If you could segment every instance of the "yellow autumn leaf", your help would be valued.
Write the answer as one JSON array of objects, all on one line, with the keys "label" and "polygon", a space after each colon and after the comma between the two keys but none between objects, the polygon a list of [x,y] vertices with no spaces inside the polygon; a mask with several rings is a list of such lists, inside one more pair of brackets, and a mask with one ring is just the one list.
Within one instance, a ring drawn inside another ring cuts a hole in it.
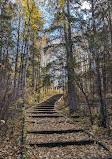
[{"label": "yellow autumn leaf", "polygon": [[94,144],[96,144],[96,141],[94,141]]},{"label": "yellow autumn leaf", "polygon": [[110,150],[109,149],[109,153],[112,154],[112,151]]},{"label": "yellow autumn leaf", "polygon": [[8,93],[11,94],[12,92],[12,90],[9,90]]},{"label": "yellow autumn leaf", "polygon": [[12,108],[10,104],[8,107],[8,109],[11,109]]},{"label": "yellow autumn leaf", "polygon": [[6,97],[5,100],[6,102],[8,99],[8,97]]},{"label": "yellow autumn leaf", "polygon": [[74,152],[73,155],[75,157],[76,157]]},{"label": "yellow autumn leaf", "polygon": [[23,112],[25,109],[25,107],[23,107],[22,110]]},{"label": "yellow autumn leaf", "polygon": [[82,153],[81,156],[85,156],[85,153]]},{"label": "yellow autumn leaf", "polygon": [[24,147],[29,148],[29,146],[27,145]]},{"label": "yellow autumn leaf", "polygon": [[5,120],[1,120],[1,122],[5,124]]}]

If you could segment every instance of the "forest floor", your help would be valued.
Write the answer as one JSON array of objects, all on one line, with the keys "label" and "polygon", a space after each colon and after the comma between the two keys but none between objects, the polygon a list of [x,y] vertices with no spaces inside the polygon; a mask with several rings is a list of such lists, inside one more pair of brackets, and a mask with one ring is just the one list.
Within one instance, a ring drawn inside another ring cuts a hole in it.
[{"label": "forest floor", "polygon": [[[26,120],[25,124],[26,130],[26,150],[27,158],[38,159],[63,159],[61,158],[68,159],[79,159],[100,158],[110,158],[108,157],[106,156],[111,156],[112,159],[112,132],[109,136],[107,133],[107,129],[101,128],[100,129],[97,125],[91,126],[88,117],[83,117],[79,114],[74,114],[74,118],[72,115],[72,117],[68,116],[67,112],[56,100],[60,99],[58,95],[51,98],[39,105],[26,110]],[[110,150],[108,151],[100,145],[98,143],[99,140]],[[89,136],[86,132],[90,132]],[[56,102],[55,107],[54,105],[55,101]]]},{"label": "forest floor", "polygon": [[[63,159],[61,158],[68,159],[78,159],[101,158],[110,158],[106,156],[111,156],[112,159],[112,115],[110,120],[111,122],[111,132],[108,136],[108,132],[106,128],[98,127],[98,124],[96,123],[92,126],[91,126],[88,115],[84,115],[81,111],[79,111],[71,116],[69,114],[68,107],[64,107],[63,98],[60,98],[60,95],[54,96],[53,94],[53,98],[47,99],[43,102],[39,104],[36,104],[32,107],[28,108],[25,112],[25,133],[26,137],[25,146],[26,151],[24,155],[24,159]],[[8,123],[9,130],[7,136],[0,138],[0,159],[21,159],[21,142],[20,144],[21,136],[21,124],[22,116],[18,114],[14,120],[15,121],[9,120]],[[109,150],[109,151],[106,150],[95,141],[101,141]],[[5,133],[5,129],[2,132],[3,135]],[[12,135],[12,129],[14,133]]]},{"label": "forest floor", "polygon": [[[22,102],[21,97],[18,102],[13,104],[9,109],[8,119],[6,123],[3,119],[3,123],[1,123],[0,128],[0,159],[19,159],[21,158],[21,154],[22,144],[21,146],[22,138],[22,128],[23,122],[22,122],[24,115],[24,111],[25,111],[24,109],[22,114],[21,109],[21,107],[19,107],[21,102]],[[35,101],[35,97],[34,96],[33,97],[31,92],[27,92],[25,95],[26,102],[25,103],[25,109],[27,109],[35,105],[37,106],[37,101]],[[58,92],[50,92],[44,96],[41,97],[41,102],[46,100],[48,99],[52,96],[56,94]],[[18,107],[16,107],[17,105],[19,102]]]}]

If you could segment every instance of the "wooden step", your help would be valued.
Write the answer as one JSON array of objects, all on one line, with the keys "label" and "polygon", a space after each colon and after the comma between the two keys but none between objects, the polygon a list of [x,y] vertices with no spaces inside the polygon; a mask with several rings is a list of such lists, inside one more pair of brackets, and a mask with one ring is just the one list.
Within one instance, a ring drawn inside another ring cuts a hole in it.
[{"label": "wooden step", "polygon": [[28,112],[26,113],[37,114],[56,114],[58,112],[52,112],[48,111],[44,112],[46,111],[39,111],[35,112]]},{"label": "wooden step", "polygon": [[45,107],[49,108],[53,107],[54,109],[54,106],[52,105],[44,105],[42,106],[32,107],[36,109],[44,107],[42,108],[46,108]]},{"label": "wooden step", "polygon": [[84,132],[84,130],[82,129],[70,129],[68,130],[57,130],[43,131],[27,131],[27,133],[31,133],[42,134],[58,134],[69,133],[80,132]]},{"label": "wooden step", "polygon": [[51,112],[56,110],[54,109],[37,109],[32,111],[35,111],[33,112],[42,111],[51,111]]},{"label": "wooden step", "polygon": [[49,148],[54,147],[58,147],[63,146],[64,147],[70,145],[89,145],[94,144],[94,140],[82,140],[78,141],[73,141],[59,142],[52,142],[48,143],[50,142],[46,143],[29,143],[30,146],[34,146],[35,145],[39,147],[51,147]]},{"label": "wooden step", "polygon": [[112,159],[112,156],[107,156],[103,158],[101,157],[92,157],[92,159]]},{"label": "wooden step", "polygon": [[81,116],[78,115],[74,115],[76,116],[71,116],[71,118],[79,118]]},{"label": "wooden step", "polygon": [[54,107],[38,107],[33,109],[36,109],[34,110],[39,109],[54,109]]},{"label": "wooden step", "polygon": [[53,115],[55,116],[45,115],[37,116],[39,115],[35,116],[37,115],[31,115],[28,117],[37,118],[57,118],[63,117],[65,116]]}]

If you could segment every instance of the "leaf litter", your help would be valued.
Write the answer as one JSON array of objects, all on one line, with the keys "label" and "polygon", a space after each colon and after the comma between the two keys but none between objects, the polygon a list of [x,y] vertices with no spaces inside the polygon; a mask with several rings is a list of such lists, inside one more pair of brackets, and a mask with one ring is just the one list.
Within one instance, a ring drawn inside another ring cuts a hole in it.
[{"label": "leaf litter", "polygon": [[[105,157],[110,155],[110,153],[100,146],[95,142],[94,144],[90,145],[82,145],[78,146],[74,145],[74,146],[69,145],[64,147],[63,146],[57,147],[51,147],[53,148],[45,147],[39,147],[35,145],[34,147],[27,146],[27,154],[30,158],[35,159],[63,159],[61,158],[68,159],[87,159],[95,157]],[[31,118],[32,117],[29,118],[27,114],[26,119],[28,122],[26,122],[26,127],[28,131],[41,131],[58,130],[77,129],[81,129],[82,127],[82,125],[77,122],[74,124],[73,125],[72,120],[66,117],[54,118]],[[75,133],[51,134],[35,134],[31,133],[27,134],[26,138],[26,142],[29,143],[48,143],[52,142],[75,141],[86,140],[93,139],[86,134],[87,133],[81,132],[77,132],[79,133]],[[34,120],[34,123],[29,123],[32,122],[33,122]]]}]

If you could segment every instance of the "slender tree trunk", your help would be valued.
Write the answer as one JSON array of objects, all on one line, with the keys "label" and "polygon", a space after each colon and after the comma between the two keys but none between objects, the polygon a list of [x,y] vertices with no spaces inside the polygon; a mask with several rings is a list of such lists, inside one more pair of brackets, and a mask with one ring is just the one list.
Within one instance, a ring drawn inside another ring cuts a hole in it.
[{"label": "slender tree trunk", "polygon": [[[40,100],[40,92],[41,86],[40,88],[41,82],[41,78],[40,80],[41,76],[40,78],[40,70],[41,72],[40,68],[41,58],[39,55],[38,59],[39,67],[38,65],[37,76],[36,83],[36,87],[35,91],[37,92],[38,90],[38,103]],[[43,87],[43,93],[44,91],[44,85]]]},{"label": "slender tree trunk", "polygon": [[[108,7],[109,19],[109,23],[110,37],[111,42],[110,51],[110,56],[109,58],[110,64],[112,60],[112,54],[111,56],[112,50],[112,11],[111,10],[112,6],[112,2],[110,1],[108,1]],[[111,79],[112,75],[112,64],[111,63],[110,69],[110,80],[111,94],[112,92],[112,77]]]},{"label": "slender tree trunk", "polygon": [[33,11],[30,11],[29,4],[29,0],[27,0],[27,8],[29,12],[29,16],[28,27],[28,33],[26,39],[26,43],[27,47],[25,59],[24,71],[23,76],[23,93],[24,95],[24,91],[26,82],[26,73],[27,69],[28,57],[30,45],[30,27],[31,13]]},{"label": "slender tree trunk", "polygon": [[21,17],[19,17],[18,29],[18,33],[17,46],[17,50],[15,64],[15,69],[14,82],[14,92],[16,88],[17,78],[17,74],[18,60],[19,52],[19,48],[20,34],[20,27]]},{"label": "slender tree trunk", "polygon": [[9,59],[8,60],[9,56],[9,45],[7,43],[7,48],[6,61],[6,65],[7,63]]},{"label": "slender tree trunk", "polygon": [[18,95],[19,90],[22,89],[22,85],[23,71],[23,45],[22,47],[21,60],[19,70],[18,82],[18,86],[17,93]]},{"label": "slender tree trunk", "polygon": [[[66,24],[64,24],[64,28],[65,40],[66,45],[67,59],[67,64],[68,80],[68,98],[69,102],[70,112],[71,113],[77,110],[76,101],[76,95],[75,88],[74,73],[75,75],[74,68],[74,61],[72,47],[71,31],[71,24],[70,15],[69,0],[67,0],[67,8],[68,20],[68,24],[66,28]],[[68,36],[67,34],[68,32]]]},{"label": "slender tree trunk", "polygon": [[108,110],[107,100],[106,96],[107,92],[107,81],[106,83],[107,79],[106,74],[106,69],[107,59],[106,58],[108,46],[107,45],[108,38],[107,35],[108,34],[107,31],[104,17],[103,12],[102,10],[102,14],[104,26],[103,25],[105,35],[104,44],[104,53],[103,60],[104,58],[103,65],[104,63],[103,68],[103,86],[104,98],[104,102],[105,114],[106,122],[108,129],[109,134],[110,132],[110,122]]},{"label": "slender tree trunk", "polygon": [[105,113],[105,117],[107,121],[107,126],[109,134],[110,132],[110,122],[108,110],[107,100],[106,96],[107,92],[106,81],[106,69],[105,58],[105,54],[104,57],[104,61],[103,74],[103,87],[104,95],[104,99]]},{"label": "slender tree trunk", "polygon": [[[100,67],[99,57],[98,50],[96,48],[95,43],[95,39],[93,39],[94,47],[93,51],[92,51],[94,56],[95,53],[95,57],[96,71],[96,78],[97,90],[99,103],[100,115],[100,125],[105,127],[106,126],[106,122],[104,110],[104,106],[102,92],[101,78]],[[92,6],[92,16],[93,28],[93,32],[95,36],[96,34],[96,30],[95,17],[94,2],[94,0],[91,0]]]},{"label": "slender tree trunk", "polygon": [[[23,36],[23,45],[25,46],[22,46],[22,50],[21,63],[21,80],[20,84],[21,82],[20,87],[22,91],[23,88],[23,80],[24,66],[24,62],[26,51],[27,42],[25,38],[24,40],[24,34]],[[24,48],[24,49],[23,50],[23,48]]]},{"label": "slender tree trunk", "polygon": [[[24,69],[23,78],[23,90],[24,90],[26,82],[26,76],[27,66],[28,58],[29,46],[27,42],[27,47],[25,59]],[[28,43],[28,40],[27,41]]]},{"label": "slender tree trunk", "polygon": [[93,124],[93,120],[91,108],[89,100],[83,88],[83,86],[82,86],[77,82],[76,82],[78,87],[79,87],[83,94],[87,102],[88,107],[90,115],[90,119],[92,126]]},{"label": "slender tree trunk", "polygon": [[109,19],[109,23],[110,33],[111,45],[111,53],[112,51],[112,18],[111,20],[112,16],[111,10],[112,6],[112,1],[109,2],[108,0],[108,7]]},{"label": "slender tree trunk", "polygon": [[[0,48],[0,64],[2,61],[2,46],[3,44],[1,42]],[[1,36],[1,40],[2,42],[2,34]]]},{"label": "slender tree trunk", "polygon": [[33,37],[33,46],[32,50],[33,48],[32,54],[33,52],[33,57],[32,61],[33,59],[32,64],[32,86],[34,89],[34,84],[35,86],[34,81],[34,73],[35,71],[34,62],[35,57],[34,53],[35,55],[34,46],[34,34]]}]

